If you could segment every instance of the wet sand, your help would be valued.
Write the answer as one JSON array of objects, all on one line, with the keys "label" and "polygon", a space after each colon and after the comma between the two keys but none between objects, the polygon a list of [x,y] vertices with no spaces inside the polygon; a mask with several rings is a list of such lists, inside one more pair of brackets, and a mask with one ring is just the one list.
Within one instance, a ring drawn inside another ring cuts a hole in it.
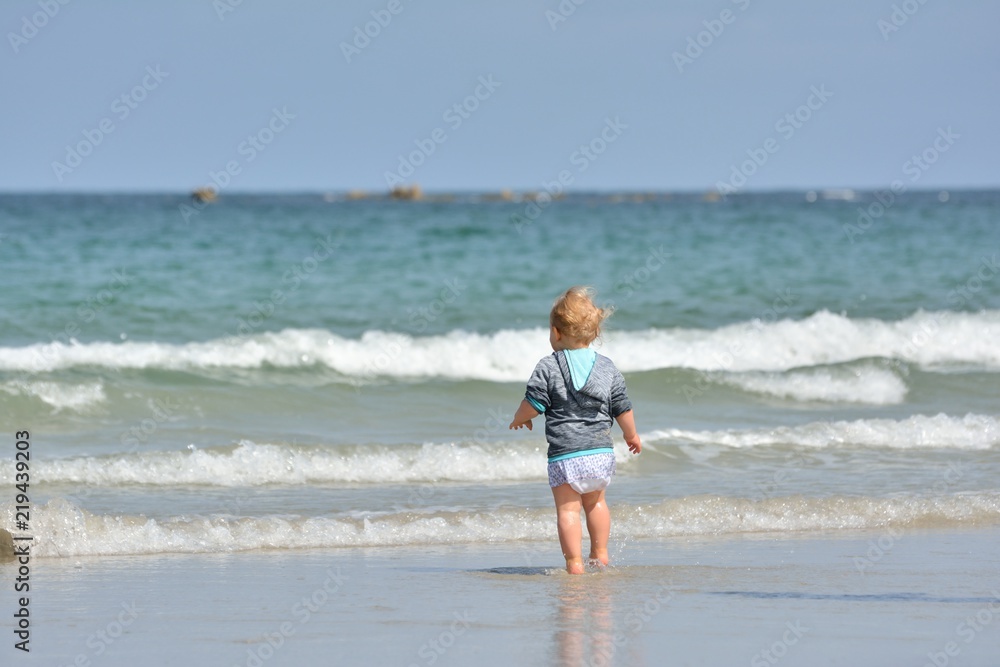
[{"label": "wet sand", "polygon": [[[14,649],[11,618],[16,604],[11,584],[3,586],[3,625],[11,665],[295,665],[318,664],[483,665],[937,665],[993,665],[1000,648],[1000,530],[840,533],[637,541],[612,549],[617,566],[575,578],[562,572],[556,544],[532,543],[414,548],[278,551],[216,555],[37,559],[32,564],[30,655]],[[4,581],[13,582],[14,564],[0,564]]]}]

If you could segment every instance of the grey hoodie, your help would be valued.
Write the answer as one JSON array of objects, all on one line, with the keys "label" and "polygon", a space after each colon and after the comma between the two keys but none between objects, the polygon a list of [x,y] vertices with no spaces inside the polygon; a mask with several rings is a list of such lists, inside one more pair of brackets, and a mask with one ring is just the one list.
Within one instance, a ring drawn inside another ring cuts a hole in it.
[{"label": "grey hoodie", "polygon": [[611,427],[613,419],[632,409],[623,377],[611,360],[598,353],[594,365],[584,385],[578,390],[574,390],[568,363],[562,351],[556,351],[538,362],[527,384],[525,398],[544,407],[546,439],[549,445],[547,455],[549,460],[569,454],[594,449],[612,447]]}]

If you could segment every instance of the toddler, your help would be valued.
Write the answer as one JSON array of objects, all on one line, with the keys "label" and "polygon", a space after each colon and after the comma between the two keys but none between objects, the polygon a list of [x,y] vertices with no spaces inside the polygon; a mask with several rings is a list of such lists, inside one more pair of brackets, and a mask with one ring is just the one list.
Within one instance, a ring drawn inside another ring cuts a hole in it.
[{"label": "toddler", "polygon": [[616,471],[611,432],[612,420],[617,420],[631,453],[639,454],[641,447],[623,377],[612,361],[588,347],[600,335],[602,323],[611,313],[594,305],[592,288],[577,286],[569,289],[555,301],[550,314],[550,343],[554,352],[538,362],[528,382],[525,395],[510,424],[509,429],[532,428],[532,418],[545,413],[549,482],[556,503],[558,532],[568,574],[584,574],[580,509],[585,511],[591,547],[589,557],[594,564],[607,565],[610,516],[604,492]]}]

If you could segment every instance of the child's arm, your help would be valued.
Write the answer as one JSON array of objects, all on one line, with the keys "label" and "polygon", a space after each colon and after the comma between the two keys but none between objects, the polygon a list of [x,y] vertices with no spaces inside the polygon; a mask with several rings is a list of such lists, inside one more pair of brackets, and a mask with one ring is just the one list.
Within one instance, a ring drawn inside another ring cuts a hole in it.
[{"label": "child's arm", "polygon": [[642,448],[640,438],[635,427],[633,411],[629,410],[617,416],[616,420],[622,430],[625,441],[628,446],[630,451],[634,454],[640,453]]},{"label": "child's arm", "polygon": [[512,421],[509,426],[509,429],[519,429],[525,426],[532,431],[532,419],[540,414],[525,398],[519,406],[516,411]]}]

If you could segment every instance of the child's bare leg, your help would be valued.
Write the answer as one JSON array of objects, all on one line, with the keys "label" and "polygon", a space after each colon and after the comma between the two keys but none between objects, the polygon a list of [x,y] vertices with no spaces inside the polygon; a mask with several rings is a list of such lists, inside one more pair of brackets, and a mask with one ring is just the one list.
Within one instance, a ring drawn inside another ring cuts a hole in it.
[{"label": "child's bare leg", "polygon": [[581,500],[586,517],[591,546],[589,558],[598,560],[602,565],[607,565],[609,561],[608,552],[608,546],[611,522],[609,509],[605,497],[605,491],[601,490],[582,495]]},{"label": "child's bare leg", "polygon": [[584,567],[582,553],[582,531],[580,519],[581,497],[568,483],[552,488],[557,511],[557,522],[560,545],[566,561],[566,569],[569,574],[584,574]]}]

